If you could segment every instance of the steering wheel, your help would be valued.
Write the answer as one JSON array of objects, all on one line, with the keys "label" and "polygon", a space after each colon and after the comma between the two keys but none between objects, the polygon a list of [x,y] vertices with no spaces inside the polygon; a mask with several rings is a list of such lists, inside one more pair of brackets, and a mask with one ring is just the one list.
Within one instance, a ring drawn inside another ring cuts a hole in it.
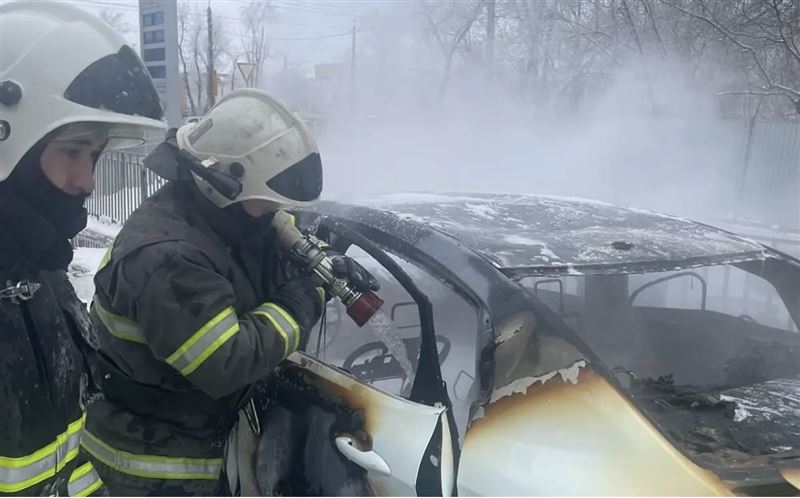
[{"label": "steering wheel", "polygon": [[[390,379],[405,379],[406,374],[396,357],[391,353],[385,343],[381,341],[374,341],[356,348],[344,361],[342,368],[358,378],[371,382]],[[421,343],[421,338],[416,338],[403,339],[408,359],[416,371]],[[440,365],[444,363],[451,349],[451,341],[443,336],[436,336]]]}]

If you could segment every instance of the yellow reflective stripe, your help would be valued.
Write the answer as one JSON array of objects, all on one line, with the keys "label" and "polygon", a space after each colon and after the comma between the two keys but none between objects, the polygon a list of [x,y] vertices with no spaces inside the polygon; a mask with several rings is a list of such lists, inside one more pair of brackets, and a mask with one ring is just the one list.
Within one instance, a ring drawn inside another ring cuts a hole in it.
[{"label": "yellow reflective stripe", "polygon": [[91,463],[87,462],[73,471],[68,483],[68,492],[69,496],[88,496],[101,487],[103,483],[100,477],[94,469]]},{"label": "yellow reflective stripe", "polygon": [[119,472],[139,477],[163,479],[218,479],[222,466],[222,458],[210,459],[179,457],[167,457],[151,455],[139,455],[113,448],[88,431],[84,431],[84,437],[81,444],[85,450],[102,463]]},{"label": "yellow reflective stripe", "polygon": [[29,465],[38,461],[52,453],[57,449],[58,445],[64,442],[70,436],[79,432],[83,426],[86,416],[84,413],[80,418],[69,424],[65,432],[57,436],[56,441],[46,446],[27,456],[21,457],[8,457],[0,456],[0,467],[11,468],[19,468]]},{"label": "yellow reflective stripe", "polygon": [[101,322],[111,335],[121,339],[142,344],[147,344],[142,330],[135,322],[123,316],[115,314],[109,311],[101,305],[99,300],[96,295],[93,300],[93,305],[96,313]]},{"label": "yellow reflective stripe", "polygon": [[253,311],[254,314],[265,317],[271,323],[273,327],[281,336],[284,341],[285,346],[284,353],[284,358],[297,349],[299,345],[299,341],[300,331],[297,323],[292,316],[281,307],[274,303],[265,303]]},{"label": "yellow reflective stripe", "polygon": [[317,287],[316,289],[323,304],[323,306],[325,305],[326,301],[326,295],[325,290],[321,287]]},{"label": "yellow reflective stripe", "polygon": [[232,325],[221,335],[207,346],[205,350],[186,367],[180,371],[181,374],[188,375],[198,368],[205,360],[215,352],[229,339],[234,335],[239,332],[240,328],[238,322]]},{"label": "yellow reflective stripe", "polygon": [[57,436],[55,441],[29,455],[21,457],[8,457],[0,456],[0,492],[9,493],[21,491],[54,476],[76,457],[79,448],[80,432],[85,420],[85,415],[68,425],[67,430]]},{"label": "yellow reflective stripe", "polygon": [[87,462],[80,466],[75,469],[72,473],[68,482],[71,483],[75,482],[78,479],[82,477],[92,471],[93,469],[91,462]]},{"label": "yellow reflective stripe", "polygon": [[229,339],[239,331],[238,317],[233,307],[228,307],[215,316],[166,359],[166,362],[185,376],[189,375],[195,370],[211,355],[217,350]]},{"label": "yellow reflective stripe", "polygon": [[275,330],[279,333],[283,340],[284,344],[284,351],[283,358],[287,357],[289,353],[290,341],[286,331],[284,331],[277,321],[269,312],[257,309],[251,314],[262,316],[268,320],[272,325]]},{"label": "yellow reflective stripe", "polygon": [[104,268],[108,263],[111,260],[113,245],[112,246],[108,248],[103,257],[97,269],[97,273],[98,272]]},{"label": "yellow reflective stripe", "polygon": [[274,310],[278,313],[288,322],[291,327],[294,334],[294,342],[293,349],[296,350],[299,346],[300,335],[300,331],[299,326],[293,317],[285,310],[280,306],[274,303],[265,303],[263,306]]}]

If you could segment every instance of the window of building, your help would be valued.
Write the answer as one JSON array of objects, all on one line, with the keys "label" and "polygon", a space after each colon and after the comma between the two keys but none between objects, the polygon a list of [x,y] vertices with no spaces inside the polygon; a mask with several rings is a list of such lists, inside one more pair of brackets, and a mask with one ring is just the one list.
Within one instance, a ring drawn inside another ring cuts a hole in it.
[{"label": "window of building", "polygon": [[142,22],[143,26],[155,26],[164,24],[164,17],[163,12],[152,12],[154,13],[143,14],[142,18]]},{"label": "window of building", "polygon": [[161,43],[165,41],[164,30],[153,30],[151,31],[145,31],[143,34],[143,41],[145,44],[152,43]]},{"label": "window of building", "polygon": [[147,66],[150,73],[153,78],[165,78],[166,76],[166,70],[165,66],[161,65],[159,66]]},{"label": "window of building", "polygon": [[155,61],[164,61],[166,57],[165,56],[165,48],[155,48],[151,49],[144,49],[144,62]]}]

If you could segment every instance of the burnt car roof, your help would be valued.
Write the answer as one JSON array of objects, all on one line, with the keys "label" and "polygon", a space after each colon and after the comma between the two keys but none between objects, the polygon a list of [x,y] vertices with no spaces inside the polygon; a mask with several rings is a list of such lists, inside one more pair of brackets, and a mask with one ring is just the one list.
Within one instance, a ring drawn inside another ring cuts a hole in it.
[{"label": "burnt car roof", "polygon": [[[413,193],[387,195],[366,200],[357,204],[391,212],[401,219],[430,226],[458,239],[508,274],[537,275],[596,272],[655,271],[690,267],[713,263],[733,262],[766,257],[765,247],[753,241],[722,230],[685,219],[634,208],[626,208],[584,199],[533,195],[491,194],[429,194]],[[362,211],[343,211],[352,215]]]}]

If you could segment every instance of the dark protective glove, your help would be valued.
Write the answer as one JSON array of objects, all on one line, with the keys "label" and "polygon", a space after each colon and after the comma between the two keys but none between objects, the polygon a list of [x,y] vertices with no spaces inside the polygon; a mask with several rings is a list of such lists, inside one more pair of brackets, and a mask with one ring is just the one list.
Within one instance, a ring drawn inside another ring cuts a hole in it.
[{"label": "dark protective glove", "polygon": [[300,329],[300,344],[299,349],[304,350],[312,329],[321,317],[324,305],[322,297],[316,285],[308,275],[299,275],[284,283],[270,300],[288,311],[296,321]]},{"label": "dark protective glove", "polygon": [[329,256],[333,265],[333,272],[336,277],[345,279],[352,285],[355,290],[364,293],[372,291],[377,291],[381,288],[379,282],[360,264],[352,258],[332,251],[328,251]]}]

